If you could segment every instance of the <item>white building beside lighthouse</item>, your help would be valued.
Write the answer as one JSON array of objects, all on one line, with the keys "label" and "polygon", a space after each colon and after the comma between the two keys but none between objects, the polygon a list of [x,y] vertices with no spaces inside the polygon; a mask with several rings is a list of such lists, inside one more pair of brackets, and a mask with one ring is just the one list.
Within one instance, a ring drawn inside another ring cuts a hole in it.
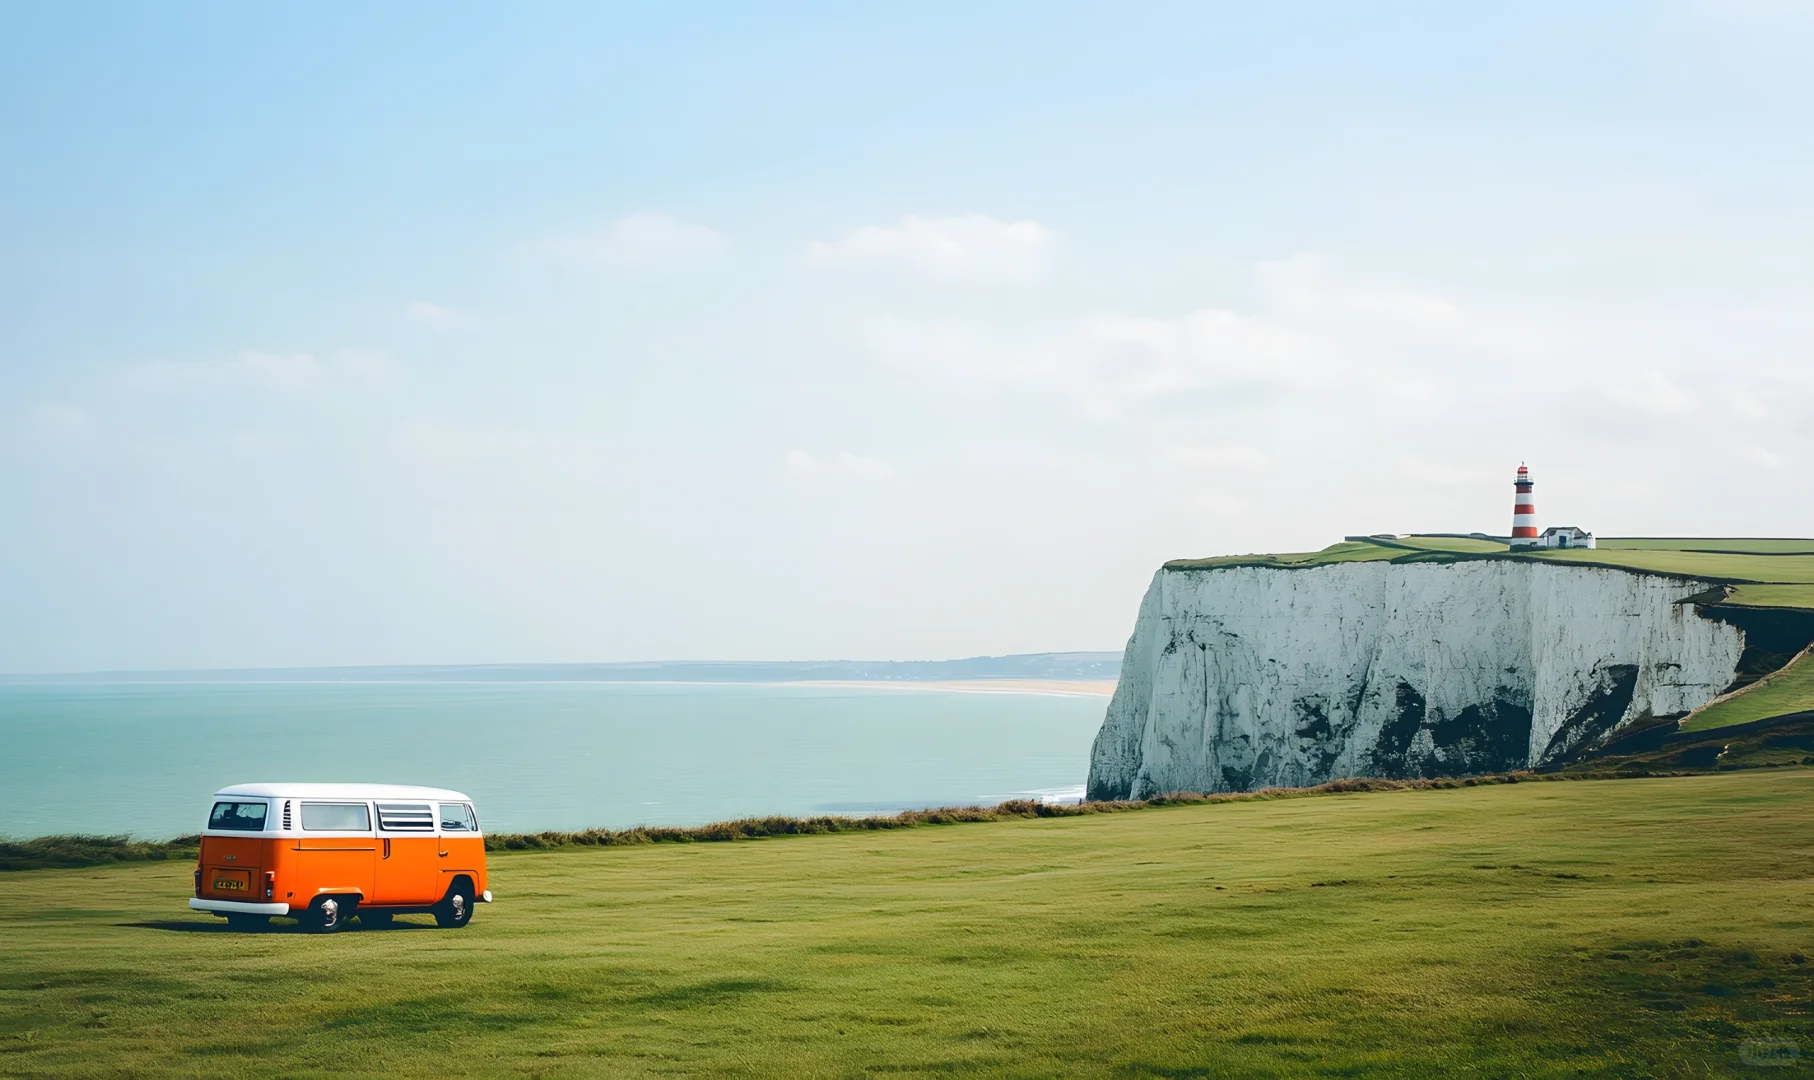
[{"label": "white building beside lighthouse", "polygon": [[1572,525],[1565,527],[1548,527],[1538,536],[1534,546],[1541,548],[1584,548],[1591,549],[1596,547],[1595,535]]}]

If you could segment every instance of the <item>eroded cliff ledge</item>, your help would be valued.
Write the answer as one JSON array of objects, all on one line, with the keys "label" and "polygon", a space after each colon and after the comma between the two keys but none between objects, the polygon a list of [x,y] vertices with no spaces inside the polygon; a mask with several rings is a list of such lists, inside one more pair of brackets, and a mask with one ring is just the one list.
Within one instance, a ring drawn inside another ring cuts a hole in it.
[{"label": "eroded cliff ledge", "polygon": [[1745,645],[1743,630],[1703,614],[1688,598],[1708,593],[1710,582],[1612,568],[1484,559],[1449,563],[1358,562],[1296,569],[1245,566],[1162,569],[1146,594],[1124,657],[1120,681],[1093,749],[1087,791],[1091,799],[1139,798],[1172,791],[1218,792],[1316,784],[1349,776],[1419,777],[1469,775],[1551,762],[1648,719],[1681,715],[1709,701],[1732,683]]}]

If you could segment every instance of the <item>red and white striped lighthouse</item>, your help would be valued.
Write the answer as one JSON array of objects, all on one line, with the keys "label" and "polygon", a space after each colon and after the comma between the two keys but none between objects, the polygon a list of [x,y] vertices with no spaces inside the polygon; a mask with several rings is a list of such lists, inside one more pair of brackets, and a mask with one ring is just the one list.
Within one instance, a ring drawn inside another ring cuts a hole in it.
[{"label": "red and white striped lighthouse", "polygon": [[1515,500],[1511,547],[1535,546],[1538,538],[1534,504],[1533,485],[1528,468],[1521,464],[1515,478]]}]

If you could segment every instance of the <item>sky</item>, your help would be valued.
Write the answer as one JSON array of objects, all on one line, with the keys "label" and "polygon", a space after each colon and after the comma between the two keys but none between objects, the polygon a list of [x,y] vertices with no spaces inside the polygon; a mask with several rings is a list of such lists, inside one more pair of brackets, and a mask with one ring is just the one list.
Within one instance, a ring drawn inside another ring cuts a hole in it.
[{"label": "sky", "polygon": [[1507,531],[1515,467],[1531,465],[1541,520],[1616,535],[1814,536],[1814,4],[1787,0],[1642,3],[481,5],[0,5],[0,673],[258,666],[713,659],[917,659],[1122,646],[1153,571],[1170,558],[1317,549],[1356,532]]}]

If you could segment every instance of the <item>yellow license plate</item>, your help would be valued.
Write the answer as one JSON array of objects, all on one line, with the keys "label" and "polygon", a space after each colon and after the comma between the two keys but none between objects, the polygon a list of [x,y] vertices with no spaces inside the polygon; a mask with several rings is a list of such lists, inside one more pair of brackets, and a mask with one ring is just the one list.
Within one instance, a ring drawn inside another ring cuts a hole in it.
[{"label": "yellow license plate", "polygon": [[245,882],[226,879],[216,879],[213,883],[213,888],[218,891],[228,891],[243,890],[247,887]]}]

